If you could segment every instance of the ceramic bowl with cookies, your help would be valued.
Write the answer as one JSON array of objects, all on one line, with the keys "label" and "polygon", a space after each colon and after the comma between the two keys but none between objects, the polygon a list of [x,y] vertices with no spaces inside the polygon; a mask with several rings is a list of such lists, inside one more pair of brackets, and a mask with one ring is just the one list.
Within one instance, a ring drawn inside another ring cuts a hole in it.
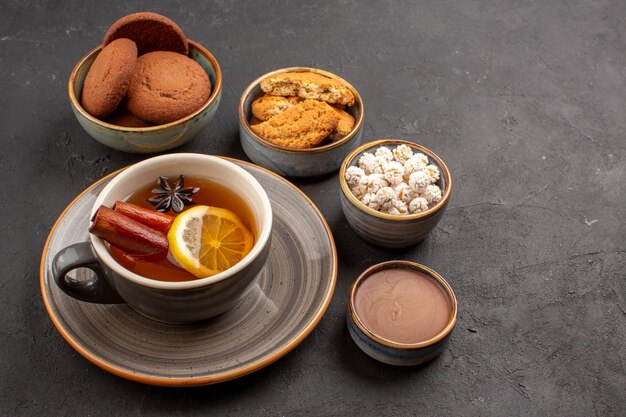
[{"label": "ceramic bowl with cookies", "polygon": [[324,175],[337,170],[346,154],[360,143],[364,114],[363,102],[357,90],[345,80],[335,74],[318,69],[305,67],[292,67],[273,71],[260,77],[249,85],[241,96],[238,112],[241,145],[247,156],[257,164],[287,177],[311,177]]},{"label": "ceramic bowl with cookies", "polygon": [[345,158],[339,171],[340,195],[341,206],[348,223],[359,236],[376,245],[389,248],[401,248],[411,246],[423,240],[438,223],[443,216],[452,192],[452,175],[444,161],[436,154],[424,146],[408,141],[393,139],[380,139],[362,145],[355,149]]},{"label": "ceramic bowl with cookies", "polygon": [[152,12],[141,12],[126,16],[113,23],[104,36],[102,44],[90,52],[77,63],[70,76],[68,91],[73,111],[81,126],[94,138],[105,145],[121,151],[137,153],[151,153],[164,151],[180,146],[198,134],[214,116],[219,104],[222,88],[221,70],[215,57],[204,47],[186,37],[178,25],[167,17]]}]

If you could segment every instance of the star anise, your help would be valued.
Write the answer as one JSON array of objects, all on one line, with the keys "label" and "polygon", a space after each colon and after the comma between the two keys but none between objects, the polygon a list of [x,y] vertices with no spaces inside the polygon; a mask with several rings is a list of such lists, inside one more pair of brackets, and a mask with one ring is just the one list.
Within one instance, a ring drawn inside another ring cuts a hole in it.
[{"label": "star anise", "polygon": [[184,176],[180,175],[173,186],[167,179],[168,178],[160,176],[157,181],[160,188],[155,188],[150,191],[155,194],[146,200],[155,207],[157,212],[166,212],[171,209],[176,213],[180,213],[184,208],[186,206],[194,204],[192,200],[192,195],[198,192],[201,188],[197,187],[184,187]]}]

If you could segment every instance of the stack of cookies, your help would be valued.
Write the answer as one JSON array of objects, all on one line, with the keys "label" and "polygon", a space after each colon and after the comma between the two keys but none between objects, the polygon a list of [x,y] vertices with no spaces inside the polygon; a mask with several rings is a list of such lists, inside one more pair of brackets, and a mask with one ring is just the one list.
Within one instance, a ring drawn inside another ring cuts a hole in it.
[{"label": "stack of cookies", "polygon": [[168,123],[178,120],[194,112],[207,102],[211,93],[211,83],[206,73],[198,63],[188,57],[189,43],[181,29],[167,17],[152,12],[143,12],[129,15],[118,20],[109,28],[104,37],[102,50],[91,66],[84,82],[81,98],[81,103],[84,109],[93,116],[111,124],[128,127],[144,127]]},{"label": "stack of cookies", "polygon": [[252,102],[252,113],[254,117],[250,122],[252,130],[262,138],[277,145],[295,149],[308,149],[342,139],[352,131],[355,123],[354,117],[345,111],[345,107],[354,105],[355,97],[347,86],[340,81],[311,72],[292,72],[273,75],[264,79],[259,83],[265,95]]}]

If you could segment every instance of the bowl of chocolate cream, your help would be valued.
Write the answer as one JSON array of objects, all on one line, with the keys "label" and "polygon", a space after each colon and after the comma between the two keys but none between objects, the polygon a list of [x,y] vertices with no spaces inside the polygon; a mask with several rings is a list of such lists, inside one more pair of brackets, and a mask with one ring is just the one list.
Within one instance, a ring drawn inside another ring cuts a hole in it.
[{"label": "bowl of chocolate cream", "polygon": [[348,305],[347,324],[350,335],[359,348],[371,357],[387,364],[405,366],[422,364],[437,357],[444,350],[457,319],[457,300],[452,288],[438,273],[422,265],[413,262],[396,260],[374,265],[362,273],[351,286]]}]

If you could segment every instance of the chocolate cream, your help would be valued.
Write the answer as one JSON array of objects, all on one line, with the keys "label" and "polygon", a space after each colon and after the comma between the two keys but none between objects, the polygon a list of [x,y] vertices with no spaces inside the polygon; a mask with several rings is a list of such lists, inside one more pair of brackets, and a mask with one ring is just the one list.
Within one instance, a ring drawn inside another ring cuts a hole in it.
[{"label": "chocolate cream", "polygon": [[407,269],[386,269],[375,273],[365,279],[357,289],[354,301],[354,307],[357,315],[361,321],[371,332],[380,337],[397,343],[412,344],[425,341],[435,336],[445,328],[450,319],[452,308],[451,302],[446,291],[435,279],[415,270]]}]

